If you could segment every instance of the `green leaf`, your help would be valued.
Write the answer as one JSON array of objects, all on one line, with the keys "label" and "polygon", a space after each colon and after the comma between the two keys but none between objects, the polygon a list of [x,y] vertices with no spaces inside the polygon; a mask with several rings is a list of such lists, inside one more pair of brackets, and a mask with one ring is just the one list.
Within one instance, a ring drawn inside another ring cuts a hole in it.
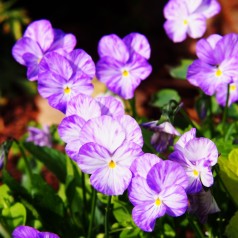
[{"label": "green leaf", "polygon": [[138,227],[129,227],[127,228],[126,228],[121,232],[119,237],[122,238],[137,238],[139,234],[141,231]]},{"label": "green leaf", "polygon": [[119,223],[123,226],[125,227],[132,222],[131,210],[130,212],[127,206],[129,206],[124,202],[117,200],[118,201],[114,201],[114,205],[113,212],[114,216],[118,222]]},{"label": "green leaf", "polygon": [[152,102],[152,106],[158,107],[162,107],[169,103],[170,100],[174,100],[178,102],[180,102],[181,99],[177,91],[172,89],[162,89],[157,93],[153,95]]},{"label": "green leaf", "polygon": [[175,67],[171,67],[170,65],[169,69],[169,73],[173,78],[180,79],[186,79],[187,72],[188,66],[192,64],[193,60],[189,59],[183,59],[180,61],[180,65],[179,65]]},{"label": "green leaf", "polygon": [[34,157],[35,158],[42,162],[45,166],[55,174],[62,183],[65,183],[66,177],[66,155],[63,153],[55,149],[47,147],[43,147],[34,145],[32,142],[25,142],[23,145]]},{"label": "green leaf", "polygon": [[230,219],[229,223],[226,227],[225,232],[226,237],[233,238],[237,238],[238,230],[238,225],[237,227],[238,221],[238,212],[236,212],[234,216]]},{"label": "green leaf", "polygon": [[13,198],[10,194],[10,192],[11,192],[9,188],[6,184],[2,184],[0,187],[0,209],[4,207],[8,204],[9,205],[13,202]]}]

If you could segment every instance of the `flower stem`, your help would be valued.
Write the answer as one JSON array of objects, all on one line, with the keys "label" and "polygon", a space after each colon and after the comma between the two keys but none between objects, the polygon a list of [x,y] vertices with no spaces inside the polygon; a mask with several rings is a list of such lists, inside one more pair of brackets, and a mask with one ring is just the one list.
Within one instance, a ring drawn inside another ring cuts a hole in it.
[{"label": "flower stem", "polygon": [[111,209],[111,200],[112,196],[108,196],[108,200],[105,216],[105,238],[109,238],[109,217]]},{"label": "flower stem", "polygon": [[91,211],[90,215],[91,214],[89,226],[87,237],[87,238],[91,238],[92,236],[92,231],[94,220],[95,214],[96,204],[97,196],[97,192],[93,187],[92,189],[92,202],[91,207]]},{"label": "flower stem", "polygon": [[226,103],[223,113],[222,121],[223,135],[224,133],[225,127],[227,116],[228,111],[228,107],[230,92],[230,86],[228,83],[227,88],[227,92]]},{"label": "flower stem", "polygon": [[83,221],[84,219],[83,223],[85,224],[87,220],[87,214],[86,212],[88,209],[86,197],[86,193],[85,180],[85,175],[82,171],[81,175],[82,183],[83,199]]},{"label": "flower stem", "polygon": [[187,219],[188,219],[190,224],[193,228],[196,234],[196,237],[199,238],[204,238],[204,235],[202,231],[196,221],[190,216],[188,216]]}]

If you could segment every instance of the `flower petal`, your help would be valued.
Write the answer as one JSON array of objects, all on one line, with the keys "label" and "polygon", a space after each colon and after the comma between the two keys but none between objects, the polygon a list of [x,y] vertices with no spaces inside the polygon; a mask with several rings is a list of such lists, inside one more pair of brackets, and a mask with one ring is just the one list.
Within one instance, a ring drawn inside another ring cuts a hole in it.
[{"label": "flower petal", "polygon": [[206,29],[206,18],[201,14],[193,14],[189,16],[188,22],[188,34],[190,37],[195,39],[201,37],[205,33]]},{"label": "flower petal", "polygon": [[187,143],[187,142],[196,137],[196,128],[193,128],[191,129],[187,132],[186,132],[180,137],[175,146],[176,149],[176,145],[178,145],[182,147],[183,149]]},{"label": "flower petal", "polygon": [[39,231],[34,228],[29,226],[25,226],[21,225],[21,226],[16,227],[13,232],[12,234],[13,238],[30,238],[28,237],[34,238],[38,238]]}]

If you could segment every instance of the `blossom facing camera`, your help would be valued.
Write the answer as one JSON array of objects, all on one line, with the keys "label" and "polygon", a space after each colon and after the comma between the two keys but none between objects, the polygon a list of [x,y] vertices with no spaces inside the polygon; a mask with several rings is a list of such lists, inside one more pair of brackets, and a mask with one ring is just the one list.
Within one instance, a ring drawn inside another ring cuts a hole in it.
[{"label": "blossom facing camera", "polygon": [[180,133],[174,128],[172,124],[168,122],[163,122],[165,123],[158,124],[158,121],[150,121],[152,122],[141,123],[140,125],[145,128],[149,130],[154,132],[151,138],[151,143],[157,152],[164,152],[168,147],[169,146],[173,144],[174,138],[176,136],[180,136]]},{"label": "blossom facing camera", "polygon": [[17,227],[13,230],[12,237],[15,238],[60,238],[57,234],[49,232],[41,232],[34,228],[29,226],[24,226],[22,225]]},{"label": "blossom facing camera", "polygon": [[165,161],[162,160],[158,163],[154,164],[148,172],[146,178],[141,176],[137,176],[133,177],[132,181],[128,189],[128,194],[130,202],[134,205],[132,212],[132,217],[136,225],[141,229],[147,232],[153,231],[155,225],[156,219],[161,217],[166,214],[170,216],[175,217],[183,215],[186,211],[188,206],[188,199],[186,194],[185,189],[188,183],[188,178],[184,170],[178,163],[170,161],[169,160]]},{"label": "blossom facing camera", "polygon": [[34,81],[38,79],[39,67],[41,61],[47,53],[52,52],[57,52],[63,54],[66,52],[69,52],[73,50],[76,44],[76,37],[72,34],[65,34],[62,30],[52,28],[50,21],[44,19],[38,20],[33,22],[29,24],[23,35],[23,37],[18,40],[15,44],[12,49],[12,54],[15,60],[22,65],[27,66],[27,77],[30,81]]},{"label": "blossom facing camera", "polygon": [[180,42],[184,41],[187,37],[187,35],[195,39],[201,37],[205,33],[206,29],[206,23],[207,19],[212,17],[220,12],[221,8],[217,0],[199,0],[195,1],[189,0],[169,0],[165,6],[163,12],[166,20],[164,24],[164,28],[166,33],[170,39],[174,42]]},{"label": "blossom facing camera", "polygon": [[42,129],[35,127],[28,127],[28,132],[29,134],[26,140],[28,142],[33,142],[35,145],[42,146],[52,147],[52,138],[51,136],[49,127],[45,125]]},{"label": "blossom facing camera", "polygon": [[186,191],[189,194],[200,192],[202,190],[203,186],[208,187],[212,186],[214,180],[211,168],[213,166],[217,163],[218,155],[218,151],[216,146],[214,142],[209,139],[201,137],[202,138],[196,138],[195,134],[197,129],[193,128],[191,130],[183,134],[174,146],[174,151],[169,155],[169,159],[173,161],[178,162],[185,170],[189,179],[189,183],[188,187]]},{"label": "blossom facing camera", "polygon": [[118,95],[124,99],[129,99],[133,98],[135,89],[138,87],[142,80],[144,80],[151,74],[152,68],[148,61],[151,51],[149,43],[147,39],[144,35],[137,33],[131,33],[122,39],[114,34],[107,35],[102,37],[99,42],[98,47],[98,53],[100,57],[99,61],[96,64],[96,76],[98,80],[106,84],[109,90]]}]

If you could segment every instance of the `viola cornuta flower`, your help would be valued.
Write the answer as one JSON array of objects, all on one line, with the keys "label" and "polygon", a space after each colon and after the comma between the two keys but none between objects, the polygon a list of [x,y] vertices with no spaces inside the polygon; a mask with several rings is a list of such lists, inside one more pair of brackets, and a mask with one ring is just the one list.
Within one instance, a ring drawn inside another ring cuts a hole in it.
[{"label": "viola cornuta flower", "polygon": [[174,128],[172,124],[168,122],[164,122],[160,124],[158,124],[158,121],[150,121],[152,122],[141,123],[140,125],[145,128],[149,130],[154,132],[151,138],[151,143],[157,152],[161,152],[165,151],[168,147],[169,146],[173,144],[174,138],[176,136],[180,136],[180,133]]},{"label": "viola cornuta flower", "polygon": [[35,127],[28,127],[28,132],[29,134],[26,140],[28,142],[32,142],[36,145],[43,146],[52,147],[52,138],[49,127],[45,125],[44,125],[42,129]]},{"label": "viola cornuta flower", "polygon": [[[228,85],[226,84],[222,84],[217,88],[216,93],[216,99],[219,105],[223,106],[223,108],[226,104],[226,100],[228,91]],[[233,103],[238,101],[238,82],[234,82],[234,83],[229,84],[229,93],[228,106],[229,106]]]},{"label": "viola cornuta flower", "polygon": [[[46,98],[51,106],[65,113],[67,106],[68,102],[75,96],[79,94],[84,94],[88,95],[92,94],[94,87],[92,83],[92,79],[91,74],[87,69],[83,71],[75,66],[70,60],[63,56],[55,52],[52,52],[45,55],[41,62],[38,78],[38,90],[40,94],[44,98]],[[88,74],[84,73],[84,71],[90,73]]]},{"label": "viola cornuta flower", "polygon": [[66,52],[71,52],[74,48],[76,44],[76,37],[72,34],[66,34],[61,30],[52,28],[51,24],[48,20],[42,19],[44,20],[38,20],[33,22],[29,25],[24,33],[23,37],[18,40],[12,49],[12,54],[16,61],[21,64],[27,67],[27,78],[31,81],[37,80],[38,76],[39,68],[39,64],[44,56],[49,52],[57,52],[63,54]]},{"label": "viola cornuta flower", "polygon": [[24,226],[22,225],[17,227],[13,230],[12,237],[15,238],[60,238],[57,234],[49,232],[38,231],[38,230],[34,228],[29,226]]},{"label": "viola cornuta flower", "polygon": [[127,115],[115,118],[105,115],[103,116],[91,119],[87,122],[81,130],[80,136],[82,145],[79,151],[78,156],[75,161],[84,173],[91,174],[90,181],[93,187],[98,191],[104,194],[111,195],[121,195],[128,187],[131,181],[132,176],[132,172],[130,171],[130,167],[135,158],[136,158],[143,154],[142,150],[143,142],[142,134],[139,126],[133,118]]},{"label": "viola cornuta flower", "polygon": [[116,94],[125,99],[131,99],[134,95],[134,90],[138,87],[142,80],[146,79],[150,75],[152,68],[148,61],[151,51],[149,43],[145,36],[141,34],[137,33],[131,33],[122,39],[114,34],[103,36],[100,40],[98,46],[98,51],[100,58],[96,65],[96,76],[101,82],[105,83],[109,90]]},{"label": "viola cornuta flower", "polygon": [[183,168],[177,163],[169,160],[165,161],[162,160],[158,163],[154,164],[148,172],[146,177],[137,175],[138,176],[133,177],[132,181],[128,189],[128,193],[130,202],[134,205],[132,212],[132,217],[136,225],[141,229],[145,231],[149,232],[153,231],[155,225],[156,219],[161,217],[166,214],[170,216],[175,217],[183,215],[186,211],[188,206],[188,199],[186,194],[185,189],[188,183],[188,178]]},{"label": "viola cornuta flower", "polygon": [[195,39],[201,37],[205,33],[206,29],[206,23],[207,19],[215,15],[220,12],[221,7],[217,0],[169,0],[169,2],[165,5],[163,13],[166,20],[164,24],[164,28],[169,38],[174,42],[180,42],[184,41],[187,37],[187,35]]},{"label": "viola cornuta flower", "polygon": [[208,187],[212,186],[214,180],[211,168],[213,166],[217,163],[218,155],[218,151],[216,145],[209,139],[201,137],[202,138],[196,138],[196,129],[192,128],[191,130],[183,134],[174,146],[174,151],[169,155],[169,159],[176,162],[180,163],[185,170],[189,178],[189,185],[186,191],[188,194],[200,192],[203,186]]},{"label": "viola cornuta flower", "polygon": [[196,47],[196,51],[198,59],[193,62],[188,68],[187,74],[187,78],[190,83],[201,88],[204,92],[206,94],[211,96],[217,92],[220,85],[229,84],[233,83],[238,81],[238,75],[237,71],[238,63],[238,34],[232,33],[222,36],[215,34],[211,35],[206,39],[202,39],[198,41]]},{"label": "viola cornuta flower", "polygon": [[85,123],[90,119],[104,115],[106,115],[114,117],[123,116],[125,113],[123,104],[112,96],[106,96],[98,97],[94,98],[90,96],[82,94],[80,94],[69,101],[66,112],[66,116],[61,122],[58,127],[59,134],[62,140],[67,143],[65,150],[69,157],[73,159],[76,156],[81,145],[80,132]]}]

